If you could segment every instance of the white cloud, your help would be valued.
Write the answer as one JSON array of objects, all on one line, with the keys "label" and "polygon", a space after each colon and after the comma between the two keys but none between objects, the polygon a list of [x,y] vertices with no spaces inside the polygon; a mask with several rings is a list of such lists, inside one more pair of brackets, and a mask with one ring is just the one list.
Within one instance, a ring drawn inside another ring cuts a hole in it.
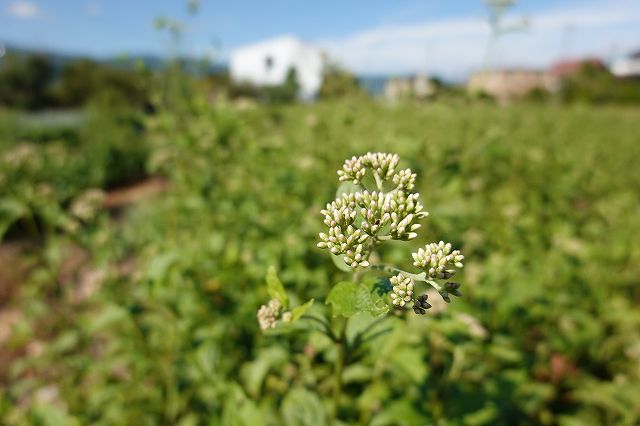
[{"label": "white cloud", "polygon": [[[319,44],[325,48],[333,58],[346,67],[360,74],[394,74],[420,72],[436,73],[450,78],[459,79],[483,65],[490,31],[482,17],[467,16],[463,17],[401,25],[386,25],[364,30],[341,38],[321,40]],[[562,55],[577,56],[595,55],[607,59],[614,51],[634,48],[634,42],[640,44],[640,0],[611,0],[582,2],[538,11],[529,16],[530,25],[526,31],[506,34],[500,39],[493,56],[497,66],[513,66],[545,67]],[[506,21],[513,21],[520,18],[511,16]]]},{"label": "white cloud", "polygon": [[40,11],[39,7],[34,3],[27,0],[18,0],[10,4],[7,9],[7,13],[11,16],[21,19],[31,19],[36,18]]}]

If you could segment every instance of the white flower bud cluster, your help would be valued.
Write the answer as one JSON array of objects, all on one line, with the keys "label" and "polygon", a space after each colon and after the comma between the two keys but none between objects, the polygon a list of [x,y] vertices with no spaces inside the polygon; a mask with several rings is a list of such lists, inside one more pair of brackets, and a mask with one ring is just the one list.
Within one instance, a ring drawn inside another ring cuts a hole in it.
[{"label": "white flower bud cluster", "polygon": [[321,211],[325,218],[324,222],[329,228],[329,233],[319,233],[321,241],[316,245],[320,248],[328,248],[335,255],[345,254],[344,260],[346,264],[352,267],[362,266],[363,267],[370,266],[366,259],[367,255],[363,243],[368,239],[368,235],[360,229],[353,226],[354,221],[357,214],[355,198],[355,194],[343,194],[343,196],[329,204],[327,204],[327,208]]},{"label": "white flower bud cluster", "polygon": [[344,164],[342,169],[337,172],[340,181],[352,181],[356,184],[359,184],[366,172],[366,170],[361,160],[362,157],[357,157],[353,156],[351,159],[347,159]]},{"label": "white flower bud cluster", "polygon": [[422,218],[428,216],[428,212],[423,211],[423,206],[418,202],[419,193],[410,193],[407,197],[403,191],[397,191],[393,193],[394,197],[389,201],[391,212],[390,234],[393,239],[404,240],[410,240],[417,237],[416,230],[422,226],[416,222]]},{"label": "white flower bud cluster", "polygon": [[361,157],[353,157],[345,161],[342,170],[337,171],[340,181],[352,181],[356,184],[360,184],[366,172],[367,168],[372,170],[380,178],[384,180],[391,178],[400,159],[397,154],[383,153],[373,153],[369,152]]},{"label": "white flower bud cluster", "polygon": [[390,278],[390,282],[394,286],[390,295],[393,304],[400,307],[404,307],[406,303],[413,301],[413,297],[414,283],[411,277],[406,277],[403,273],[399,273],[399,274]]},{"label": "white flower bud cluster", "polygon": [[438,243],[432,243],[418,250],[418,252],[412,254],[414,261],[413,265],[424,270],[430,278],[447,279],[454,275],[456,271],[450,267],[454,266],[460,268],[464,267],[462,261],[464,257],[459,250],[451,250],[451,244],[441,241]]},{"label": "white flower bud cluster", "polygon": [[423,206],[416,200],[420,195],[416,193],[407,195],[402,191],[394,191],[389,193],[373,192],[363,191],[365,192],[355,194],[356,203],[360,208],[360,212],[362,217],[361,228],[364,232],[373,237],[376,237],[380,231],[388,225],[389,234],[393,239],[408,240],[417,237],[416,230],[420,228],[420,224],[416,223],[418,219],[425,217],[429,214],[423,211]]},{"label": "white flower bud cluster", "polygon": [[361,157],[362,164],[366,167],[371,169],[381,178],[385,180],[390,178],[394,173],[397,165],[400,159],[397,154],[383,153],[371,153],[369,152]]},{"label": "white flower bud cluster", "polygon": [[359,266],[364,267],[369,267],[369,262],[367,261],[368,253],[364,248],[362,244],[358,244],[354,250],[346,250],[344,260],[346,264],[353,268],[355,268]]},{"label": "white flower bud cluster", "polygon": [[79,219],[86,222],[94,218],[102,206],[105,198],[105,193],[99,189],[89,189],[81,194],[73,200],[70,207],[70,213]]},{"label": "white flower bud cluster", "polygon": [[[416,232],[420,227],[418,220],[428,215],[418,200],[420,194],[408,192],[415,186],[416,175],[408,168],[395,173],[400,157],[396,154],[378,153],[368,153],[360,157],[353,157],[345,162],[342,170],[337,172],[341,180],[352,180],[359,185],[368,168],[375,174],[377,188],[382,188],[381,181],[392,179],[396,187],[388,192],[378,191],[369,192],[365,188],[360,192],[344,194],[326,206],[321,212],[324,216],[324,223],[329,229],[329,233],[319,233],[320,241],[316,246],[329,249],[334,255],[345,255],[344,260],[347,265],[354,268],[359,266],[366,267],[370,265],[367,260],[370,248],[380,241],[392,239],[401,240],[410,240],[418,237]],[[369,240],[370,244],[364,244]]]},{"label": "white flower bud cluster", "polygon": [[325,217],[324,223],[329,227],[345,227],[351,225],[354,221],[357,214],[356,205],[356,198],[355,194],[343,194],[341,197],[326,205],[326,209],[321,210],[321,212]]},{"label": "white flower bud cluster", "polygon": [[264,330],[271,328],[275,328],[277,319],[282,308],[280,301],[276,299],[271,299],[267,305],[262,305],[259,309],[257,313],[257,317],[260,328]]},{"label": "white flower bud cluster", "polygon": [[411,190],[415,187],[416,174],[412,173],[411,169],[407,168],[408,169],[401,170],[393,176],[393,182],[398,189],[405,190]]},{"label": "white flower bud cluster", "polygon": [[360,209],[360,213],[362,218],[361,229],[370,236],[377,236],[380,230],[389,223],[390,217],[390,206],[389,204],[390,194],[374,191],[370,193],[366,191],[355,193],[355,199],[357,204]]}]

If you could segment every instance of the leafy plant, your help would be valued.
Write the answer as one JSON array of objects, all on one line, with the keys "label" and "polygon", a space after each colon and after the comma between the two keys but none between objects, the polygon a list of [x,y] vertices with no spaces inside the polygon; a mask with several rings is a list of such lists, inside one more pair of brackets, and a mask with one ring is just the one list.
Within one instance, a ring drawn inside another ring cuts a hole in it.
[{"label": "leafy plant", "polygon": [[[413,253],[413,266],[423,271],[417,274],[383,263],[378,263],[376,249],[389,240],[409,241],[418,237],[417,231],[421,226],[417,221],[428,216],[419,200],[419,194],[414,192],[416,176],[409,168],[396,171],[400,158],[395,154],[369,152],[362,156],[349,158],[337,173],[342,184],[337,191],[337,198],[321,211],[329,233],[320,233],[318,247],[329,250],[337,267],[345,271],[354,271],[351,281],[336,283],[327,295],[325,304],[330,305],[332,318],[343,317],[332,324],[328,319],[305,314],[313,303],[313,299],[289,310],[287,293],[272,269],[267,276],[267,287],[271,300],[260,308],[257,315],[261,330],[283,330],[302,319],[311,321],[320,325],[320,329],[335,344],[338,353],[334,370],[333,406],[329,420],[332,425],[338,417],[344,370],[352,354],[360,350],[363,343],[391,330],[387,329],[373,333],[375,327],[381,320],[374,321],[350,340],[347,336],[348,319],[362,312],[376,318],[388,313],[390,306],[396,308],[396,315],[401,315],[400,310],[411,305],[416,314],[423,315],[431,306],[426,292],[414,299],[415,283],[425,283],[434,288],[446,303],[450,302],[450,295],[461,296],[458,282],[445,281],[454,276],[457,268],[461,268],[464,257],[447,242],[431,243]],[[363,280],[363,272],[378,271],[393,275],[387,280]]]}]

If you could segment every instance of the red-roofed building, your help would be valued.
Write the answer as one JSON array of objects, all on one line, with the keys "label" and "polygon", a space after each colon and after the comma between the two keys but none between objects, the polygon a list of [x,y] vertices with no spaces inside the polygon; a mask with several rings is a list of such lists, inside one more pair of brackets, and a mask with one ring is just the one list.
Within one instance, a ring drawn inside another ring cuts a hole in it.
[{"label": "red-roofed building", "polygon": [[595,58],[588,58],[586,59],[561,61],[554,64],[549,68],[548,73],[551,78],[560,79],[580,71],[583,67],[588,66],[598,69],[605,69],[606,67],[602,60]]},{"label": "red-roofed building", "polygon": [[564,79],[578,72],[585,67],[589,67],[600,70],[605,70],[607,69],[603,61],[597,58],[584,58],[586,59],[568,60],[560,61],[552,65],[547,72],[547,78],[548,90],[555,92],[559,90],[563,79]]}]

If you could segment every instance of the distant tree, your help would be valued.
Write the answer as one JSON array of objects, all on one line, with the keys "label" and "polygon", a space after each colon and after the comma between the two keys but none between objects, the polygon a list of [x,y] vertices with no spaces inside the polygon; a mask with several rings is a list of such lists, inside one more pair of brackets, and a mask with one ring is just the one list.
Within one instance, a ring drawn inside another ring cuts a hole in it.
[{"label": "distant tree", "polygon": [[142,107],[146,105],[148,97],[148,78],[144,75],[144,71],[139,71],[124,69],[118,69],[111,66],[97,63],[86,59],[82,59],[67,64],[63,69],[55,89],[56,98],[61,106],[78,106],[83,105],[98,97],[102,98],[121,99],[134,106]]},{"label": "distant tree", "polygon": [[296,68],[290,66],[285,80],[283,84],[276,86],[266,88],[265,92],[267,101],[273,103],[288,103],[293,102],[298,98],[300,87],[298,81]]},{"label": "distant tree", "polygon": [[567,102],[604,103],[640,103],[640,82],[632,80],[619,79],[614,76],[605,68],[587,63],[582,66],[580,70],[567,76],[561,84],[559,95],[560,99]]},{"label": "distant tree", "polygon": [[55,70],[50,60],[46,56],[37,54],[24,57],[8,54],[0,64],[0,104],[12,107],[30,109],[39,109],[48,105],[50,98],[49,90],[55,76]]},{"label": "distant tree", "polygon": [[326,99],[350,97],[360,97],[365,96],[365,91],[360,85],[356,76],[341,68],[335,65],[333,65],[328,67],[324,75],[323,82],[319,94],[319,99]]},{"label": "distant tree", "polygon": [[67,64],[62,70],[58,84],[56,88],[56,97],[62,106],[74,106],[83,104],[94,95],[100,83],[98,65],[93,61],[82,59]]}]

